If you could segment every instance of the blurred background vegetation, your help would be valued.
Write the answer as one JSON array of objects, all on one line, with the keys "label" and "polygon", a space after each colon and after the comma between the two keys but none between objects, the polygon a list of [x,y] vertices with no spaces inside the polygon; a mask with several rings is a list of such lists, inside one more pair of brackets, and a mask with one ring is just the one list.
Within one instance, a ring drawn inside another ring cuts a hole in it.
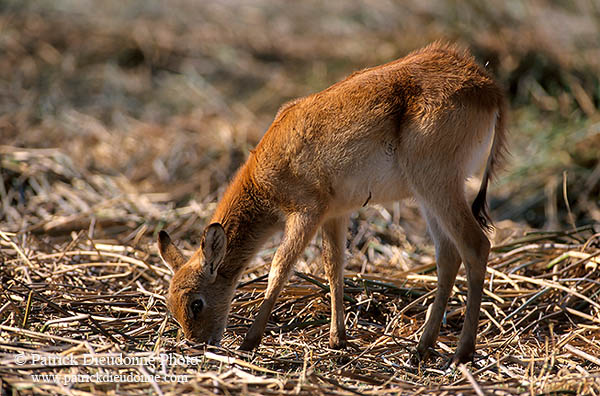
[{"label": "blurred background vegetation", "polygon": [[[600,221],[600,116],[600,4],[597,0],[475,1],[412,0],[408,1],[290,1],[268,0],[245,1],[147,0],[0,0],[0,143],[3,147],[0,221],[16,232],[31,224],[23,218],[31,198],[57,179],[76,188],[78,178],[95,176],[127,181],[110,187],[124,192],[168,193],[168,200],[181,207],[190,201],[213,202],[269,125],[279,106],[285,101],[320,90],[356,70],[393,60],[438,38],[453,41],[471,49],[478,60],[493,72],[508,94],[512,108],[510,122],[512,156],[491,191],[492,216],[539,228],[565,228]],[[51,166],[31,159],[48,151],[28,152],[28,161],[20,160],[15,148],[55,149]],[[61,211],[60,201],[52,206],[41,200],[35,210],[51,215]],[[51,169],[55,178],[35,179],[35,173]],[[100,195],[110,188],[106,184],[95,184]]]}]

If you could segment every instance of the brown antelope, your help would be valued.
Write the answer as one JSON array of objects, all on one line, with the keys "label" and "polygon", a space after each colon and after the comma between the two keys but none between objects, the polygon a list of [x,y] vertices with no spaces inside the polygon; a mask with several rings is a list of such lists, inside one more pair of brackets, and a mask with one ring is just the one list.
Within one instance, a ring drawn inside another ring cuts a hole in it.
[{"label": "brown antelope", "polygon": [[[438,289],[416,352],[419,359],[427,356],[439,333],[440,325],[461,261],[465,264],[468,283],[466,318],[452,363],[468,362],[473,358],[484,279],[490,243],[484,231],[489,220],[485,207],[487,184],[505,146],[504,114],[505,106],[503,94],[494,81],[468,52],[449,44],[435,43],[391,63],[357,72],[323,91],[291,102],[281,107],[272,124],[226,190],[209,225],[204,232],[200,249],[187,261],[163,230],[159,233],[158,244],[162,258],[174,271],[168,294],[168,306],[189,340],[218,344],[223,334],[238,278],[264,241],[278,229],[284,228],[283,238],[271,265],[264,301],[240,348],[248,351],[259,345],[272,309],[298,258],[320,227],[322,232],[324,268],[331,287],[331,322],[329,344],[332,348],[344,348],[347,342],[344,324],[343,291],[344,252],[349,212],[370,203],[382,203],[413,197],[419,203],[435,244],[438,278]],[[470,208],[465,195],[465,180],[482,168],[487,163],[479,191]]]}]

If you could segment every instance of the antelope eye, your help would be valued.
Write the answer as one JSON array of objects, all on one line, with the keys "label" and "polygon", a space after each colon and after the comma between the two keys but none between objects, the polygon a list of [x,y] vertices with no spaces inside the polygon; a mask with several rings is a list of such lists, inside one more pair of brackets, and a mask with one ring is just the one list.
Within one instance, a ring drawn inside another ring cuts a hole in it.
[{"label": "antelope eye", "polygon": [[191,308],[191,310],[194,316],[196,316],[202,311],[204,304],[203,300],[201,299],[195,299],[197,300],[192,301],[190,306]]}]

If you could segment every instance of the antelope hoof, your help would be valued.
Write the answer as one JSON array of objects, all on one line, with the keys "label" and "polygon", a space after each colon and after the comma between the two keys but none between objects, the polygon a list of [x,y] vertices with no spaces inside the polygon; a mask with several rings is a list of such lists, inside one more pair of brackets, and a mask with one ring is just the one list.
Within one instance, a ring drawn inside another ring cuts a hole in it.
[{"label": "antelope hoof", "polygon": [[431,353],[429,349],[430,348],[416,348],[413,353],[413,357],[416,362],[422,362],[426,361],[431,357]]},{"label": "antelope hoof", "polygon": [[334,336],[330,336],[329,343],[330,348],[333,349],[346,349],[347,345],[347,339],[344,337]]},{"label": "antelope hoof", "polygon": [[421,337],[419,342],[413,353],[413,361],[418,364],[419,362],[423,362],[429,359],[434,351],[433,346],[435,342],[435,338],[432,342],[426,340],[425,337]]},{"label": "antelope hoof", "polygon": [[431,357],[432,353],[432,349],[428,347],[422,347],[419,345],[412,351],[412,355],[410,360],[413,365],[417,366],[421,363],[426,361]]},{"label": "antelope hoof", "polygon": [[246,337],[238,349],[238,350],[245,351],[251,351],[257,348],[260,343],[260,338],[256,339]]},{"label": "antelope hoof", "polygon": [[464,351],[459,348],[455,353],[452,358],[448,361],[444,368],[446,369],[451,367],[455,367],[461,364],[465,364],[469,362],[473,362],[474,358],[474,350],[468,350]]}]

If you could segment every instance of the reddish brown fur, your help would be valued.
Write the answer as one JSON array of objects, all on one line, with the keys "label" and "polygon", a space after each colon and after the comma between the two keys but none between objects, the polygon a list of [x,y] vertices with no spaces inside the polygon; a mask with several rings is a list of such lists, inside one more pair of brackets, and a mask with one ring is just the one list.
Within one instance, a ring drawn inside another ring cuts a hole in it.
[{"label": "reddish brown fur", "polygon": [[[283,225],[284,236],[272,264],[264,302],[241,348],[252,349],[259,344],[272,308],[297,258],[318,229],[322,226],[324,264],[332,289],[332,321],[330,343],[332,347],[343,347],[346,343],[343,318],[343,262],[347,214],[366,203],[386,202],[413,196],[421,205],[436,246],[439,284],[437,295],[417,351],[423,357],[434,344],[445,308],[461,260],[466,264],[469,287],[466,320],[454,360],[463,363],[473,356],[485,267],[490,244],[478,223],[483,215],[487,182],[505,147],[504,117],[505,109],[503,94],[492,79],[467,52],[450,45],[435,43],[396,61],[358,72],[323,91],[284,105],[245,165],[240,169],[219,204],[211,222],[211,250],[203,245],[185,265],[179,265],[183,259],[167,237],[159,240],[161,255],[175,270],[169,293],[169,307],[182,326],[187,338],[216,343],[221,338],[237,281],[246,264],[268,236]],[[464,181],[488,160],[481,190],[471,212],[464,196]],[[198,299],[203,311],[193,315],[190,306]]]}]

